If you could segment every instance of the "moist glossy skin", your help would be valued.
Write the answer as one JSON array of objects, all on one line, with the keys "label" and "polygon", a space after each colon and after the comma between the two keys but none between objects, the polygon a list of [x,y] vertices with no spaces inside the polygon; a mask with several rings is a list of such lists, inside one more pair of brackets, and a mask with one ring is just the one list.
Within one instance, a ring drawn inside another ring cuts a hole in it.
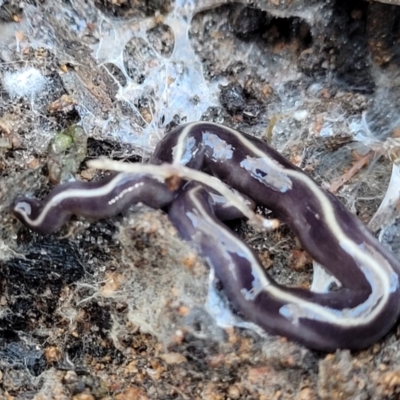
[{"label": "moist glossy skin", "polygon": [[48,234],[55,232],[73,215],[77,215],[99,219],[114,216],[126,209],[133,204],[141,202],[153,208],[162,208],[173,200],[174,193],[169,190],[166,185],[153,178],[146,176],[121,173],[97,182],[81,182],[77,181],[60,185],[54,189],[44,201],[40,201],[34,198],[24,197],[17,197],[12,204],[12,211],[17,218],[31,229],[39,233]]},{"label": "moist glossy skin", "polygon": [[[198,186],[181,192],[170,208],[168,216],[177,229],[182,238],[192,242],[198,252],[214,270],[217,278],[221,281],[224,291],[236,310],[246,319],[255,323],[269,332],[286,336],[308,347],[320,350],[330,351],[340,348],[363,348],[373,343],[381,337],[383,332],[389,330],[396,318],[393,308],[397,307],[398,293],[393,293],[384,305],[380,312],[376,314],[372,320],[365,324],[363,320],[368,318],[372,311],[368,306],[364,307],[365,293],[362,289],[356,290],[346,288],[330,293],[313,293],[307,290],[282,287],[266,275],[257,257],[250,248],[227,228],[215,215],[213,201],[204,188]],[[308,311],[308,318],[296,316],[298,306]],[[289,318],[286,311],[292,308],[292,314]],[[380,299],[376,296],[373,301],[379,304]],[[345,307],[347,311],[340,312]]]},{"label": "moist glossy skin", "polygon": [[264,273],[257,259],[248,247],[227,229],[219,220],[240,215],[200,187],[187,186],[173,193],[155,177],[122,173],[101,182],[91,183],[75,182],[59,186],[43,202],[27,197],[16,199],[13,205],[13,212],[24,224],[41,233],[53,233],[73,214],[102,218],[116,214],[134,203],[141,202],[156,208],[170,207],[169,216],[183,238],[192,242],[214,270],[231,302],[239,313],[270,332],[283,335],[312,348],[330,351],[340,348],[358,349],[370,345],[387,333],[397,320],[400,310],[400,293],[399,286],[400,264],[336,198],[322,189],[309,177],[264,142],[224,126],[205,122],[198,122],[181,126],[170,133],[158,144],[151,163],[182,164],[193,169],[206,170],[251,199],[251,206],[262,205],[274,211],[278,217],[292,227],[305,249],[341,283],[341,288],[331,292],[317,294],[307,290],[286,288],[278,285]]},{"label": "moist glossy skin", "polygon": [[[46,199],[41,201],[35,198],[23,196],[17,197],[11,205],[12,212],[19,220],[31,229],[42,234],[50,234],[59,230],[68,220],[71,216],[75,215],[100,219],[114,216],[127,209],[132,205],[138,203],[143,203],[153,208],[164,208],[172,202],[177,193],[168,188],[166,184],[159,182],[157,178],[143,175],[134,175],[127,173],[119,173],[96,182],[86,182],[76,181],[60,185],[53,189]],[[238,209],[229,205],[222,196],[210,191],[209,194],[215,203],[214,210],[218,217],[223,220],[230,220],[244,217]],[[250,199],[242,195],[246,200],[248,207],[254,209],[256,204]]]},{"label": "moist glossy skin", "polygon": [[[307,291],[296,290],[276,292],[262,289],[256,298],[245,301],[242,291],[260,290],[251,286],[252,279],[261,274],[255,263],[243,257],[234,258],[229,269],[215,246],[217,236],[207,238],[207,229],[202,237],[201,254],[214,268],[225,289],[230,300],[244,316],[271,332],[282,334],[313,348],[324,350],[343,348],[357,349],[368,346],[388,332],[398,318],[400,310],[400,296],[399,285],[400,265],[397,259],[372,236],[360,221],[343,206],[338,199],[318,186],[315,182],[273,149],[262,141],[217,124],[202,122],[178,127],[161,141],[155,151],[152,162],[180,163],[192,168],[209,170],[230,186],[252,198],[255,202],[272,210],[295,231],[305,249],[323,266],[340,281],[342,287],[338,292],[320,295]],[[190,224],[186,218],[172,218],[183,237],[198,244],[200,235],[184,233],[183,223]],[[232,269],[242,272],[234,279]],[[305,298],[314,303],[301,302]],[[178,200],[185,205],[188,200]],[[312,304],[324,308],[315,309]],[[284,294],[291,292],[295,297]],[[218,262],[210,261],[219,258]]]}]

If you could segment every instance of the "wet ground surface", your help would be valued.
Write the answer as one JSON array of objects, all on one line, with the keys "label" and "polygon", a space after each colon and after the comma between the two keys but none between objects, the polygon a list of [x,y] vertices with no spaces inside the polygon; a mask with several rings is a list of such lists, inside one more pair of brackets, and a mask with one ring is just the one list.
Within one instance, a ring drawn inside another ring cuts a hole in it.
[{"label": "wet ground surface", "polygon": [[[259,335],[250,329],[221,328],[205,308],[208,286],[208,269],[189,246],[181,241],[163,212],[136,205],[122,215],[100,222],[74,218],[59,233],[45,237],[31,232],[10,215],[9,206],[14,197],[23,193],[43,198],[55,185],[73,178],[85,180],[101,179],[103,173],[86,168],[85,161],[102,156],[134,162],[147,159],[164,133],[181,122],[204,119],[225,124],[261,137],[333,192],[366,223],[370,221],[385,194],[391,175],[396,187],[399,127],[399,71],[400,7],[378,2],[348,1],[256,1],[251,8],[240,2],[220,1],[187,2],[129,1],[62,2],[57,0],[25,3],[0,1],[0,213],[0,399],[8,399],[284,399],[397,399],[400,391],[400,330],[396,327],[381,341],[365,351],[326,354],[312,351],[278,336]],[[286,227],[265,236],[239,222],[232,227],[257,251],[269,273],[281,283],[308,287],[312,277],[312,263]],[[396,216],[384,209],[371,225],[387,243],[400,255]]]}]

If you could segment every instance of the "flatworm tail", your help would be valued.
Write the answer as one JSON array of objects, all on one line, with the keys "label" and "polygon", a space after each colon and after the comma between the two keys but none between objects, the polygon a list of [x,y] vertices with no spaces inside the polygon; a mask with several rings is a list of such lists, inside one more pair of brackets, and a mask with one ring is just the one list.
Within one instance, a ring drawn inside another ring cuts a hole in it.
[{"label": "flatworm tail", "polygon": [[[338,279],[342,286],[337,293],[333,292],[321,297],[315,293],[298,290],[274,290],[280,286],[268,284],[269,279],[264,279],[265,287],[251,289],[249,283],[254,275],[261,276],[258,262],[250,263],[246,261],[247,267],[241,267],[248,273],[238,275],[237,268],[232,272],[221,256],[217,274],[228,293],[230,299],[243,314],[268,330],[285,335],[314,348],[329,350],[340,347],[353,349],[367,346],[383,336],[397,320],[400,312],[400,291],[399,286],[400,262],[372,236],[360,221],[343,206],[337,198],[321,188],[309,177],[264,142],[229,128],[211,123],[202,122],[184,125],[171,132],[161,141],[154,154],[153,163],[179,163],[194,168],[206,169],[235,189],[247,195],[257,203],[270,209],[293,229],[304,247],[312,257]],[[202,255],[207,261],[213,258],[216,251],[215,244],[216,238],[209,238],[209,251],[203,246]],[[244,301],[243,291],[251,293],[259,291],[255,300]],[[197,242],[198,236],[190,236],[190,241]],[[238,277],[233,286],[234,273]],[[308,339],[301,333],[307,331]],[[274,324],[264,321],[277,320]],[[239,246],[237,238],[234,243]]]},{"label": "flatworm tail", "polygon": [[[224,126],[206,122],[197,122],[178,127],[159,143],[152,159],[153,164],[169,163],[209,172],[245,196],[247,205],[239,211],[194,183],[186,185],[178,196],[159,180],[160,170],[174,169],[167,165],[155,168],[136,168],[140,173],[119,173],[100,182],[76,182],[60,185],[43,201],[26,197],[15,199],[11,210],[26,226],[40,233],[54,233],[73,214],[97,218],[105,218],[119,213],[134,203],[141,202],[155,208],[170,206],[169,216],[183,238],[192,242],[214,270],[230,300],[239,313],[270,332],[287,336],[312,348],[331,351],[337,348],[359,349],[367,346],[379,339],[394,325],[400,314],[399,261],[373,237],[359,220],[344,207],[336,197],[325,191],[310,178],[264,142]],[[293,229],[309,254],[341,283],[339,288],[323,293],[316,293],[309,290],[282,287],[266,275],[256,257],[246,244],[239,240],[220,220],[239,216],[257,204],[270,209]]]},{"label": "flatworm tail", "polygon": [[[344,287],[337,291],[328,293],[314,293],[308,290],[287,288],[280,285],[267,276],[253,251],[221,222],[215,215],[213,200],[204,188],[198,186],[187,190],[183,190],[172,204],[168,214],[170,219],[184,239],[192,242],[199,253],[215,272],[233,306],[244,318],[253,322],[269,332],[285,336],[314,349],[330,351],[340,348],[358,349],[371,345],[390,329],[396,320],[396,313],[392,310],[397,308],[400,298],[398,290],[393,290],[382,296],[383,287],[373,286],[371,291]],[[383,284],[377,278],[376,285]]]}]

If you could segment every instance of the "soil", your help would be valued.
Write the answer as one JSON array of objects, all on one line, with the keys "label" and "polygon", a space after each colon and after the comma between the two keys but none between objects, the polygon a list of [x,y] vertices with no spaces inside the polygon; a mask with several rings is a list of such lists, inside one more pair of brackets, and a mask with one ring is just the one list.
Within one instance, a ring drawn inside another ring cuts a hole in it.
[{"label": "soil", "polygon": [[[221,328],[205,305],[208,293],[208,267],[188,244],[181,240],[163,212],[137,205],[111,220],[93,221],[73,217],[59,233],[47,236],[33,233],[11,215],[9,207],[16,195],[32,195],[42,199],[55,185],[73,179],[101,179],[106,173],[87,169],[86,161],[102,156],[129,162],[146,161],[158,140],[175,125],[195,118],[219,122],[263,138],[326,188],[342,177],[335,194],[367,224],[384,196],[391,173],[398,137],[400,8],[398,2],[299,0],[256,0],[248,7],[247,2],[215,1],[172,2],[123,0],[79,1],[44,0],[27,2],[0,0],[0,341],[0,399],[72,399],[77,400],[214,399],[306,400],[319,399],[398,400],[400,391],[400,330],[397,326],[377,344],[362,351],[339,350],[332,354],[313,351],[286,339],[238,327]],[[286,226],[270,234],[259,234],[240,220],[231,227],[257,251],[269,274],[283,284],[309,287],[312,277],[312,262]],[[351,176],[345,173],[371,150],[374,155]],[[390,140],[392,153],[384,152]]]}]

